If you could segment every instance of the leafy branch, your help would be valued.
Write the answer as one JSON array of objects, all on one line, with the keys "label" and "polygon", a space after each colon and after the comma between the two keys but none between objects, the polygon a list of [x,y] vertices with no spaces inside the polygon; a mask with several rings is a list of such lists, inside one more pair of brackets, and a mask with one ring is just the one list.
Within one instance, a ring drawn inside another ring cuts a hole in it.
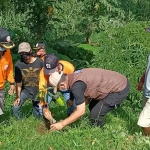
[{"label": "leafy branch", "polygon": [[44,101],[42,102],[47,103],[47,97],[48,95],[53,98],[51,99],[55,101],[59,104],[59,105],[64,106],[65,104],[63,97],[62,99],[62,94],[59,92],[58,92],[55,94],[54,94],[48,91],[51,89],[53,89],[53,87],[47,87],[43,85],[43,89],[41,91],[40,89],[37,95],[36,94],[35,100]]}]

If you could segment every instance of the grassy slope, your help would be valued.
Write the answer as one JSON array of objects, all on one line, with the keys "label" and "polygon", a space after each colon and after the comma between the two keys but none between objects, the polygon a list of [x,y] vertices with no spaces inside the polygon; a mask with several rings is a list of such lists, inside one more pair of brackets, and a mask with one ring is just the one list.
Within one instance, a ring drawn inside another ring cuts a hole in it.
[{"label": "grassy slope", "polygon": [[[101,67],[118,71],[126,75],[129,79],[131,86],[131,91],[127,99],[123,103],[120,108],[109,113],[105,118],[105,130],[103,133],[99,128],[95,127],[91,128],[88,121],[88,108],[86,113],[80,120],[73,124],[69,126],[63,131],[51,132],[47,132],[44,134],[40,134],[37,129],[38,126],[41,120],[35,120],[32,115],[32,110],[31,103],[27,102],[23,107],[24,114],[26,117],[19,121],[14,120],[12,116],[12,110],[11,110],[13,99],[12,97],[8,96],[6,91],[6,101],[5,114],[0,120],[3,121],[0,125],[0,149],[3,150],[9,149],[22,150],[41,150],[45,149],[62,150],[108,150],[131,150],[146,150],[150,149],[150,143],[149,139],[142,136],[141,129],[137,125],[137,121],[141,108],[140,101],[141,103],[141,94],[135,90],[135,86],[137,82],[138,78],[143,72],[145,68],[146,64],[146,60],[148,53],[150,45],[150,35],[143,30],[143,27],[147,27],[149,24],[140,22],[138,23],[134,23],[127,25],[123,28],[107,30],[104,32],[97,34],[93,34],[92,40],[97,41],[100,45],[99,51],[94,52],[95,56],[90,65],[88,66],[95,67]],[[52,103],[51,107],[51,111],[54,113],[56,120],[59,120],[66,117],[66,107],[61,107],[54,103]]]}]

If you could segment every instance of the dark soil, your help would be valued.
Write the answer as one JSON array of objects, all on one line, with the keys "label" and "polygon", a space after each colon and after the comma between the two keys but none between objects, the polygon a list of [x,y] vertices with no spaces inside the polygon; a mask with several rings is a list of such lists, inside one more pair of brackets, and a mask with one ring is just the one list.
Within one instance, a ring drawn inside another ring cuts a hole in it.
[{"label": "dark soil", "polygon": [[50,130],[50,126],[52,123],[44,117],[43,116],[44,121],[39,123],[38,128],[37,129],[40,134],[44,134],[48,131]]}]

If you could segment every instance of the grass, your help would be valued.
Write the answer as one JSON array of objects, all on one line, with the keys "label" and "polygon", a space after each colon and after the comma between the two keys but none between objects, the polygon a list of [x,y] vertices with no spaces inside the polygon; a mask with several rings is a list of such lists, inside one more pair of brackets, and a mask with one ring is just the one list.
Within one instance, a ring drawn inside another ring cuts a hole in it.
[{"label": "grass", "polygon": [[[141,107],[142,94],[140,92],[136,91],[135,87],[139,77],[141,76],[145,69],[150,45],[149,43],[150,35],[143,30],[143,28],[148,26],[148,23],[144,22],[134,22],[123,27],[119,28],[110,29],[100,33],[92,35],[92,41],[95,41],[100,44],[100,48],[93,51],[94,55],[93,59],[89,63],[89,67],[100,67],[117,71],[127,76],[130,82],[131,87],[130,94],[120,107],[112,111],[105,116],[105,128],[103,132],[99,127],[91,127],[89,123],[89,114],[88,107],[86,114],[80,119],[74,123],[68,126],[62,131],[54,131],[52,132],[48,131],[44,134],[41,134],[38,129],[38,127],[43,120],[37,120],[33,117],[32,112],[32,107],[30,101],[27,101],[23,106],[23,119],[18,121],[13,118],[12,113],[12,107],[14,96],[12,97],[7,94],[8,89],[8,85],[6,85],[6,91],[5,106],[4,115],[0,119],[0,150],[44,150],[106,150],[150,150],[150,138],[143,136],[141,128],[137,124],[138,117],[142,108]],[[67,117],[67,111],[66,107],[59,107],[56,103],[52,103],[50,108],[53,114],[54,114],[54,118],[58,121]],[[82,47],[87,46],[87,45],[82,44]],[[88,46],[84,49],[89,49]],[[90,50],[93,48],[90,46]]]},{"label": "grass", "polygon": [[[89,150],[134,150],[132,149],[139,150],[148,150],[150,147],[150,143],[149,138],[143,137],[141,130],[137,125],[137,121],[139,113],[134,113],[133,109],[129,105],[130,102],[129,99],[125,100],[120,107],[106,115],[105,120],[105,128],[103,132],[99,127],[90,127],[88,116],[89,112],[87,107],[87,113],[79,120],[71,125],[66,127],[63,131],[47,131],[43,134],[39,132],[38,127],[42,120],[35,119],[32,115],[32,107],[30,101],[26,102],[23,107],[23,112],[24,116],[22,120],[16,121],[12,116],[11,104],[13,103],[13,99],[10,96],[6,95],[7,102],[6,100],[5,115],[1,118],[0,129],[0,149],[3,150],[9,149],[8,150],[14,149],[17,150],[39,150],[43,149],[52,150],[84,150],[82,149]],[[66,107],[62,107],[57,104],[53,102],[51,105],[51,110],[56,120],[59,120],[67,117]]]}]

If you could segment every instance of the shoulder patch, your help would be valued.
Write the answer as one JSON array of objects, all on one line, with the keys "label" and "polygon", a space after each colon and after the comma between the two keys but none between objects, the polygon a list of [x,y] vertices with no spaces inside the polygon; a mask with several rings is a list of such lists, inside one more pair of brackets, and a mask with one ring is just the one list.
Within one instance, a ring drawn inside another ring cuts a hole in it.
[{"label": "shoulder patch", "polygon": [[8,65],[5,65],[4,68],[4,70],[7,70],[8,69]]},{"label": "shoulder patch", "polygon": [[84,70],[82,69],[80,70],[78,70],[74,72],[75,74],[80,73]]}]

